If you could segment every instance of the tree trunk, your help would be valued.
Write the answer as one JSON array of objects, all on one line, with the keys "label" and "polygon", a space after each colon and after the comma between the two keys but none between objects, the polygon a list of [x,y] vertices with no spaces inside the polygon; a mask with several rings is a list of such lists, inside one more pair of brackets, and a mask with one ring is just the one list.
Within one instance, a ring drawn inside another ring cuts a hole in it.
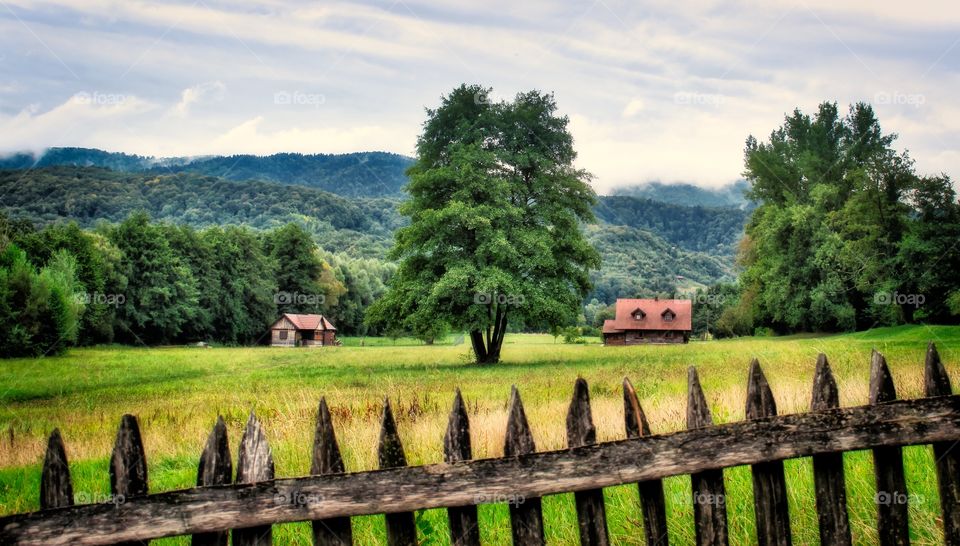
[{"label": "tree trunk", "polygon": [[475,330],[470,332],[470,336],[473,349],[476,359],[476,363],[481,364],[495,364],[499,362],[501,349],[506,330],[507,322],[506,317],[502,316],[496,322],[492,332],[488,330],[486,338],[490,340],[487,342],[485,338],[485,332],[480,330]]}]

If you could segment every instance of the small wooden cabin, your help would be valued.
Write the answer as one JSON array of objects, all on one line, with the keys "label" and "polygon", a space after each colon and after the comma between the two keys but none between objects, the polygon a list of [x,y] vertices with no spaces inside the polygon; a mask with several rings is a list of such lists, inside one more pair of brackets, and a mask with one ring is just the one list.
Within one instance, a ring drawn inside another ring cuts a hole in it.
[{"label": "small wooden cabin", "polygon": [[270,327],[271,333],[271,346],[290,347],[300,346],[305,347],[315,347],[341,344],[336,337],[336,329],[332,323],[322,315],[316,314],[301,314],[285,313]]},{"label": "small wooden cabin", "polygon": [[651,343],[688,343],[692,328],[692,300],[676,299],[618,299],[615,308],[615,318],[604,322],[602,333],[604,345],[633,345]]}]

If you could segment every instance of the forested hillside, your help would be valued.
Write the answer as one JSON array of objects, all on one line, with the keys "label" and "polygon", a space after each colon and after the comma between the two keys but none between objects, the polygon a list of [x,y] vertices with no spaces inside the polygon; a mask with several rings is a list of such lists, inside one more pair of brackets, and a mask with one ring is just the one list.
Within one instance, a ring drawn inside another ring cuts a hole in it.
[{"label": "forested hillside", "polygon": [[[347,259],[369,259],[383,262],[393,241],[393,231],[406,222],[396,211],[400,198],[347,198],[311,188],[256,181],[237,182],[193,173],[164,174],[113,171],[94,167],[51,167],[22,171],[0,171],[0,204],[8,217],[24,219],[39,227],[73,219],[83,227],[92,228],[99,220],[118,224],[135,211],[146,211],[153,220],[202,228],[227,225],[244,225],[260,230],[274,229],[291,222],[305,226],[325,251],[339,253]],[[601,197],[595,209],[599,224],[587,227],[587,235],[600,251],[604,264],[593,276],[595,298],[611,304],[616,298],[651,291],[674,292],[677,274],[697,284],[710,284],[731,278],[732,249],[741,236],[746,214],[740,210],[677,206],[629,197]]]},{"label": "forested hillside", "polygon": [[645,198],[672,204],[688,206],[752,208],[753,204],[746,198],[746,193],[749,189],[749,183],[744,180],[739,180],[733,183],[717,188],[707,188],[684,183],[670,184],[655,181],[646,183],[615,188],[612,192],[613,195],[621,195]]},{"label": "forested hillside", "polygon": [[384,152],[366,152],[343,154],[311,154],[283,153],[264,156],[244,155],[201,157],[156,158],[85,148],[51,148],[40,154],[22,153],[0,158],[0,169],[21,169],[56,166],[101,167],[124,172],[151,172],[158,175],[186,172],[219,177],[235,181],[260,180],[311,187],[350,197],[366,197],[399,196],[406,181],[405,171],[414,162],[411,158]]},{"label": "forested hillside", "polygon": [[685,206],[655,201],[650,199],[626,196],[601,196],[594,212],[603,223],[628,226],[652,231],[667,241],[685,249],[704,252],[714,255],[732,255],[743,233],[743,228],[749,216],[749,211],[731,207],[717,208],[698,206]]}]

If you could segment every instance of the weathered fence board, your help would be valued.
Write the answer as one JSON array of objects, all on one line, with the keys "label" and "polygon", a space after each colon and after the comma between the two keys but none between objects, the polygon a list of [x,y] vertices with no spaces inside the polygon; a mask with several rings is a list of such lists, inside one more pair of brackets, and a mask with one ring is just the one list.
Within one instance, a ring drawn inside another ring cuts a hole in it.
[{"label": "weathered fence board", "polygon": [[[754,502],[758,544],[762,546],[789,546],[791,542],[788,503],[783,461],[773,461],[753,465],[751,471],[753,480]],[[775,400],[766,378],[757,359],[752,360],[749,372],[745,416],[749,420],[776,416],[777,412]]]},{"label": "weathered fence board", "polygon": [[[110,477],[111,493],[113,497],[112,505],[119,506],[124,504],[134,497],[147,495],[148,491],[147,462],[137,419],[132,415],[126,414],[122,416],[110,462]],[[121,543],[117,546],[135,546],[148,544],[150,541],[130,541]]]},{"label": "weathered fence board", "polygon": [[[726,546],[728,542],[727,529],[726,498],[722,467],[691,474],[692,496],[697,544],[703,546]],[[688,391],[687,426],[689,430],[708,429],[713,424],[711,414],[695,368],[691,366],[688,371]]]},{"label": "weathered fence board", "polygon": [[[945,543],[949,546],[960,546],[960,440],[952,442],[934,443],[932,447],[936,466],[943,521]],[[926,354],[924,379],[925,387],[925,395],[929,397],[952,395],[952,390],[949,378],[934,344],[930,343]]]},{"label": "weathered fence board", "polygon": [[[845,478],[842,453],[827,453],[813,456],[814,487],[819,525],[819,533],[822,545],[850,546],[852,542],[847,508]],[[816,368],[811,404],[811,411],[823,411],[839,408],[839,391],[826,357],[822,352],[818,357]]]},{"label": "weathered fence board", "polygon": [[[513,541],[514,546],[541,546],[545,543],[542,516],[541,500],[539,495],[528,494],[520,487],[510,487],[501,493],[501,498],[514,501],[509,503]],[[522,456],[533,454],[537,451],[518,390],[514,385],[511,390],[507,428],[503,455],[509,460],[520,461]],[[533,478],[521,465],[517,483]],[[493,496],[488,498],[498,498]]]},{"label": "weathered fence board", "polygon": [[[662,480],[657,479],[639,483],[638,488],[643,514],[644,529],[648,546],[668,546],[669,542],[665,503]],[[623,388],[625,423],[627,438],[637,438],[651,435],[651,431],[633,385],[626,377],[623,381]]]},{"label": "weathered fence board", "polygon": [[[325,398],[321,398],[318,408],[311,463],[311,475],[319,475],[340,474],[345,472],[345,468],[336,438],[331,416]],[[351,522],[349,517],[341,517],[322,520],[316,520],[312,522],[313,537],[315,546],[349,546],[353,543]],[[301,503],[306,499],[292,499],[291,502]]]},{"label": "weathered fence board", "polygon": [[[274,479],[274,464],[271,451],[261,423],[251,411],[239,448],[236,480],[236,484],[253,484],[267,482]],[[270,546],[272,542],[272,528],[270,524],[262,525],[245,525],[241,518],[237,518],[240,522],[232,532],[232,546]],[[277,498],[272,501],[277,504]]]},{"label": "weathered fence board", "polygon": [[40,492],[40,504],[42,509],[49,509],[70,506],[74,504],[72,485],[65,449],[59,429],[54,429],[49,438],[41,475]]},{"label": "weathered fence board", "polygon": [[[384,404],[378,452],[379,468],[384,469],[407,467],[407,462],[401,441],[398,434],[389,399],[385,399]],[[414,513],[409,511],[401,512],[388,512],[386,516],[387,542],[389,546],[416,546],[417,542]]]},{"label": "weathered fence board", "polygon": [[[875,496],[878,516],[878,536],[881,546],[900,546],[909,544],[908,499],[901,446],[882,446],[873,449],[874,468],[877,492]],[[870,404],[880,404],[896,400],[896,393],[891,373],[882,354],[874,350],[871,356],[870,389]]]},{"label": "weathered fence board", "polygon": [[[592,489],[574,493],[581,546],[607,546],[609,542],[606,526],[606,517],[602,489]],[[568,447],[573,448],[596,444],[596,430],[593,423],[587,382],[582,378],[578,378],[575,383],[574,393],[568,411],[566,423]]]},{"label": "weathered fence board", "polygon": [[[197,486],[205,486],[224,485],[232,482],[232,463],[227,434],[226,425],[220,416],[209,436],[199,462],[198,469]],[[227,529],[219,532],[194,534],[190,543],[194,546],[227,546],[229,535]]]},{"label": "weathered fence board", "polygon": [[[469,420],[466,408],[461,392],[457,388],[452,411],[448,420],[448,425],[444,440],[444,460],[448,463],[455,463],[472,459],[472,452],[469,425]],[[448,508],[448,516],[451,540],[452,546],[480,546],[480,540],[477,507],[471,505],[467,506]]]}]

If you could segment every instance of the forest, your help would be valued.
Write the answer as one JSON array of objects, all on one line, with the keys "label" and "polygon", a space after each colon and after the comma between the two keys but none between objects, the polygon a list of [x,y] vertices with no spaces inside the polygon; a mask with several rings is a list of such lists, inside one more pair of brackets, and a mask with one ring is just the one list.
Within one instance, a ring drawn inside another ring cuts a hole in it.
[{"label": "forest", "polygon": [[152,222],[145,212],[137,212],[117,224],[100,223],[94,230],[83,230],[74,222],[53,224],[36,231],[30,223],[0,217],[0,245],[5,249],[0,258],[0,322],[6,326],[0,335],[0,355],[36,356],[57,353],[74,344],[121,343],[140,345],[159,345],[203,341],[230,344],[254,344],[260,342],[269,324],[282,312],[316,312],[328,314],[345,334],[377,334],[363,326],[363,310],[381,293],[394,268],[390,263],[321,251],[311,234],[295,223],[260,231],[238,226],[210,227],[198,230],[187,225]]}]

